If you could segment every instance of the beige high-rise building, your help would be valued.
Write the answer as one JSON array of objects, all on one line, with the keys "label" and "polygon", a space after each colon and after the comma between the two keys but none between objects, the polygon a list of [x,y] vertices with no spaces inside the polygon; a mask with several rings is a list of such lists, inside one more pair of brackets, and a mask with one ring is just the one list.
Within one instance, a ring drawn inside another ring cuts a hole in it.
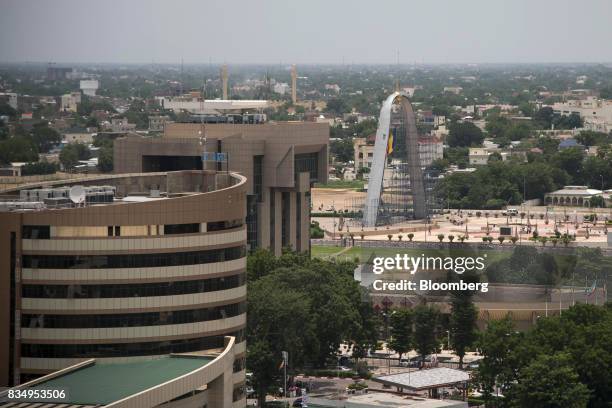
[{"label": "beige high-rise building", "polygon": [[[151,392],[146,399],[135,396],[137,404],[117,405],[147,407],[178,399],[186,403],[181,407],[202,406],[205,395],[197,393],[207,389],[208,407],[229,408],[244,407],[246,299],[246,225],[247,179],[239,174],[213,171],[192,170],[103,176],[78,180],[51,182],[3,191],[4,201],[0,210],[0,328],[6,335],[0,338],[0,386],[20,384],[42,375],[94,359],[97,365],[111,363],[118,376],[146,361],[161,369],[178,370],[190,378],[158,372],[149,387],[134,391]],[[84,396],[93,399],[79,404],[104,405],[121,396],[98,393]],[[166,360],[170,355],[184,353],[210,357],[201,361]],[[109,381],[113,370],[99,381]],[[165,385],[180,378],[172,387]]]},{"label": "beige high-rise building", "polygon": [[[310,186],[316,182],[327,183],[329,125],[325,123],[299,122],[269,122],[260,124],[225,124],[167,123],[163,138],[149,138],[138,135],[131,135],[116,140],[114,146],[114,168],[116,173],[133,173],[205,168],[235,171],[247,177],[247,195],[246,206],[247,244],[249,249],[270,248],[279,256],[285,246],[300,251],[309,251],[310,199]],[[203,146],[199,143],[202,133],[206,138],[205,150],[209,153],[225,153],[227,161],[218,162],[208,161],[202,162]]]}]

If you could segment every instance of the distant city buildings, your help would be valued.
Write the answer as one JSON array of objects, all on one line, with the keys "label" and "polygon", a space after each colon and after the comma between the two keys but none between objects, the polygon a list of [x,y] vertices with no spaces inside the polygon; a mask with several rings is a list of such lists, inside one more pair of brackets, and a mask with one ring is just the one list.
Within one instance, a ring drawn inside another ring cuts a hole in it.
[{"label": "distant city buildings", "polygon": [[282,82],[278,82],[274,84],[273,89],[274,92],[280,94],[280,95],[284,95],[290,91],[290,85],[287,83]]},{"label": "distant city buildings", "polygon": [[96,133],[93,129],[77,128],[71,128],[65,130],[61,132],[62,136],[62,141],[65,143],[78,143],[89,144],[93,143],[94,137]]},{"label": "distant city buildings", "polygon": [[269,102],[262,100],[205,100],[200,92],[195,91],[176,97],[170,97],[166,96],[160,97],[156,97],[158,104],[164,109],[171,110],[177,113],[184,111],[194,114],[205,114],[212,115],[232,113],[258,112],[267,107]]},{"label": "distant city buildings", "polygon": [[84,95],[91,96],[96,96],[97,89],[99,88],[99,82],[96,80],[81,80],[80,83],[80,88]]},{"label": "distant city buildings", "polygon": [[446,93],[460,94],[463,90],[464,89],[460,86],[446,86],[443,88],[443,92]]},{"label": "distant city buildings", "polygon": [[46,74],[47,80],[51,81],[67,79],[68,75],[73,72],[73,68],[65,67],[59,67],[51,65],[47,67],[47,76]]},{"label": "distant city buildings", "polygon": [[148,130],[151,131],[163,131],[164,129],[165,124],[170,121],[170,117],[166,115],[154,115],[148,117],[149,123]]},{"label": "distant city buildings", "polygon": [[[443,158],[443,142],[436,136],[425,136],[419,137],[417,144],[418,148],[418,153],[421,167],[426,167],[431,165],[436,160]],[[355,171],[357,171],[361,168],[371,168],[374,152],[374,147],[375,133],[366,138],[355,138],[353,139]]]},{"label": "distant city buildings", "polygon": [[605,100],[590,96],[585,99],[571,100],[564,102],[554,103],[552,107],[555,114],[568,116],[572,114],[578,114],[583,120],[585,129],[607,133],[612,132],[612,100]]},{"label": "distant city buildings", "polygon": [[110,123],[109,130],[112,132],[123,133],[135,130],[136,126],[137,125],[129,123],[128,118],[113,118]]},{"label": "distant city buildings", "polygon": [[7,104],[12,108],[16,110],[18,109],[18,95],[19,94],[10,92],[8,93],[0,93],[0,102],[3,102]]},{"label": "distant city buildings", "polygon": [[68,112],[77,112],[78,106],[81,102],[81,92],[73,92],[71,93],[62,95],[60,99],[61,102],[60,107],[61,111]]}]

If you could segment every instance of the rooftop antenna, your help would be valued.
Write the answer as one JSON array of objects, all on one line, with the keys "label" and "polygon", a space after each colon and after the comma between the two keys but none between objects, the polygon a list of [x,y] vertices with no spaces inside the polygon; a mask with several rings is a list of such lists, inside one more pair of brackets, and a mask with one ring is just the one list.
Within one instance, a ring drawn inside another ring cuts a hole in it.
[{"label": "rooftop antenna", "polygon": [[291,72],[292,90],[292,104],[295,105],[297,101],[297,73],[296,66],[294,63],[291,68]]},{"label": "rooftop antenna", "polygon": [[226,63],[222,67],[221,71],[222,85],[222,99],[227,101],[228,97],[228,68]]},{"label": "rooftop antenna", "polygon": [[180,92],[181,96],[182,96],[184,92],[183,85],[183,76],[184,64],[183,57],[181,57],[181,61],[180,78]]}]

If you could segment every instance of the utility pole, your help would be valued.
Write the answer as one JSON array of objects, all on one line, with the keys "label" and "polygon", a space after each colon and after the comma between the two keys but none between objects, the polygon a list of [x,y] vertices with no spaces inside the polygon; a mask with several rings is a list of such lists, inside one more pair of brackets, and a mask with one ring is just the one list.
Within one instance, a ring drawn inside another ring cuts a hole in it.
[{"label": "utility pole", "polygon": [[222,82],[222,94],[223,100],[227,100],[228,98],[228,71],[227,64],[223,64],[221,72]]},{"label": "utility pole", "polygon": [[296,66],[294,63],[291,68],[291,73],[292,93],[292,104],[295,105],[297,101],[297,73]]},{"label": "utility pole", "polygon": [[284,397],[287,398],[287,374],[288,356],[288,352],[286,351],[282,351],[283,362],[284,374]]}]

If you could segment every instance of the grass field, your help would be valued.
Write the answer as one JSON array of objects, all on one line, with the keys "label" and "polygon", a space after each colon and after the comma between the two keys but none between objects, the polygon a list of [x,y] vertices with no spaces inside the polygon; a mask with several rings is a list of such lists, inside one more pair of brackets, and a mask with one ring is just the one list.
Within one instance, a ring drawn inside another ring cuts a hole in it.
[{"label": "grass field", "polygon": [[362,190],[364,187],[364,181],[360,180],[347,181],[341,180],[334,180],[336,181],[331,181],[325,184],[317,183],[313,186],[316,188],[344,189],[348,188],[351,189]]}]

